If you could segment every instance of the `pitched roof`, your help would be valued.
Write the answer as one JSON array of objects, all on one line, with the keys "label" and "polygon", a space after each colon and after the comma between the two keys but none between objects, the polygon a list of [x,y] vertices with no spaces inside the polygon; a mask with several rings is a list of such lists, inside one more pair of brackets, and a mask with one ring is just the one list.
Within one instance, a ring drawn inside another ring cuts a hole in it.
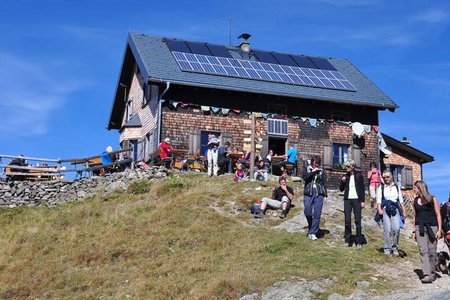
[{"label": "pitched roof", "polygon": [[383,133],[382,134],[383,138],[388,146],[395,147],[414,156],[419,158],[420,159],[422,163],[426,163],[434,161],[434,157],[428,154],[408,145],[398,140]]},{"label": "pitched roof", "polygon": [[[136,61],[141,73],[148,81],[161,82],[171,82],[172,84],[242,92],[287,97],[361,106],[369,106],[380,110],[387,109],[393,111],[399,106],[386,95],[347,59],[326,58],[334,67],[352,83],[357,91],[331,89],[251,79],[182,71],[176,61],[166,43],[166,38],[137,33],[129,33],[121,71],[117,85],[112,113],[111,115],[121,113],[120,109],[116,107],[116,103],[120,103],[123,97],[123,91],[119,84],[129,78],[133,62]],[[239,51],[239,47],[224,46],[230,54],[235,54]],[[110,128],[115,127],[114,122],[110,120]]]},{"label": "pitched roof", "polygon": [[139,66],[144,69],[150,80],[153,79],[183,83],[190,85],[200,85],[213,88],[242,90],[247,92],[252,91],[256,93],[269,94],[344,103],[358,105],[366,105],[373,106],[383,109],[394,109],[398,107],[393,100],[387,96],[372,82],[352,64],[348,60],[340,59],[328,58],[328,61],[352,83],[356,87],[356,91],[347,91],[305,86],[240,78],[188,72],[181,71],[170,50],[166,45],[164,38],[134,33],[129,34],[128,42],[135,57],[138,61]]}]

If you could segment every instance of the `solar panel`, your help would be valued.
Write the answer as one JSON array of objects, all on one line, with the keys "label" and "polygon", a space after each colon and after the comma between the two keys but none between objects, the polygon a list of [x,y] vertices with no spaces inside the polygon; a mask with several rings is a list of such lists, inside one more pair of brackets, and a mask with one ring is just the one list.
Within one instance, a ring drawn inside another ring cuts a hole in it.
[{"label": "solar panel", "polygon": [[232,57],[228,51],[225,46],[211,44],[206,43],[205,46],[209,49],[213,56],[220,57],[226,57],[230,58]]},{"label": "solar panel", "polygon": [[192,53],[197,54],[199,54],[211,56],[212,54],[208,48],[206,47],[205,43],[193,42],[187,41],[189,42],[186,42]]},{"label": "solar panel", "polygon": [[299,67],[310,68],[310,69],[314,68],[314,69],[318,68],[316,66],[307,56],[291,55],[291,58],[296,62]]},{"label": "solar panel", "polygon": [[336,71],[336,69],[334,67],[327,59],[318,57],[309,57],[309,58],[319,69],[330,70]]},{"label": "solar panel", "polygon": [[296,66],[298,66],[297,65],[293,59],[287,54],[277,53],[278,52],[273,52],[272,54],[281,65]]},{"label": "solar panel", "polygon": [[191,51],[188,47],[185,41],[180,41],[171,39],[167,39],[166,43],[171,51],[185,52],[190,53]]},{"label": "solar panel", "polygon": [[186,71],[250,79],[290,84],[333,89],[355,91],[355,87],[338,71],[333,71],[283,65],[237,59],[224,57],[217,57],[205,55],[172,51],[173,55],[179,66],[182,71]]},{"label": "solar panel", "polygon": [[260,62],[262,62],[274,64],[279,64],[279,63],[271,53],[266,51],[256,50],[254,50],[252,51]]}]

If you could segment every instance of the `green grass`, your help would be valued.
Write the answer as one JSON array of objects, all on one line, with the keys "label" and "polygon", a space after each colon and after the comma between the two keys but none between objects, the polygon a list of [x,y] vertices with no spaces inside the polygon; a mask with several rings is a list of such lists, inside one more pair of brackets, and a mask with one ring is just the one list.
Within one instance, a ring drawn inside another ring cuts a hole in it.
[{"label": "green grass", "polygon": [[[0,241],[2,248],[0,259],[0,298],[60,298],[81,299],[105,297],[110,298],[161,299],[236,299],[243,295],[264,290],[268,286],[290,276],[299,276],[310,280],[332,278],[334,283],[323,296],[336,292],[347,295],[353,291],[357,281],[366,280],[375,272],[374,265],[393,262],[376,251],[382,245],[381,234],[367,231],[371,241],[364,251],[327,246],[328,241],[335,238],[328,236],[313,243],[302,234],[271,229],[281,221],[275,218],[265,218],[262,224],[251,219],[248,207],[263,196],[268,196],[276,183],[269,183],[261,190],[255,190],[260,184],[256,182],[233,183],[231,177],[208,178],[199,174],[174,175],[163,181],[137,182],[125,192],[115,192],[107,197],[98,196],[78,203],[74,202],[55,207],[0,209]],[[303,212],[297,207],[291,211],[290,216]],[[383,292],[391,286],[383,282]],[[302,188],[297,186],[296,193]]]}]

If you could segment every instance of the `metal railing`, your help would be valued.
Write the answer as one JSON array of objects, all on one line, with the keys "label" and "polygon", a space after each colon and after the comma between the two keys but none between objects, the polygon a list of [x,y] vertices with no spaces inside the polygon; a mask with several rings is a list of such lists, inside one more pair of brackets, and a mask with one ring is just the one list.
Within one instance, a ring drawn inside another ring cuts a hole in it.
[{"label": "metal railing", "polygon": [[[82,177],[84,173],[87,176],[106,170],[110,170],[116,168],[134,167],[133,156],[133,146],[108,153],[112,157],[121,156],[108,164],[101,164],[101,155],[80,158],[60,159],[52,159],[31,157],[8,155],[0,154],[0,173],[1,179],[6,180],[56,180],[63,179],[65,173],[76,173],[76,176]],[[19,165],[11,164],[13,160],[21,159],[24,165]],[[9,160],[3,164],[4,159]],[[83,166],[78,169],[77,166]]]}]

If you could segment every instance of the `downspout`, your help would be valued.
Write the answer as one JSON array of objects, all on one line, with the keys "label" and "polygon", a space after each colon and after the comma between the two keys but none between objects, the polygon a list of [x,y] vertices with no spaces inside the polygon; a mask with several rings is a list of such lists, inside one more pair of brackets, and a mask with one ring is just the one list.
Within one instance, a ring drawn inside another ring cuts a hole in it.
[{"label": "downspout", "polygon": [[168,91],[170,87],[170,81],[167,81],[165,90],[162,92],[159,101],[159,105],[158,110],[159,108],[158,128],[158,146],[161,142],[161,138],[162,130],[161,126],[162,122],[162,101],[164,96]]}]

